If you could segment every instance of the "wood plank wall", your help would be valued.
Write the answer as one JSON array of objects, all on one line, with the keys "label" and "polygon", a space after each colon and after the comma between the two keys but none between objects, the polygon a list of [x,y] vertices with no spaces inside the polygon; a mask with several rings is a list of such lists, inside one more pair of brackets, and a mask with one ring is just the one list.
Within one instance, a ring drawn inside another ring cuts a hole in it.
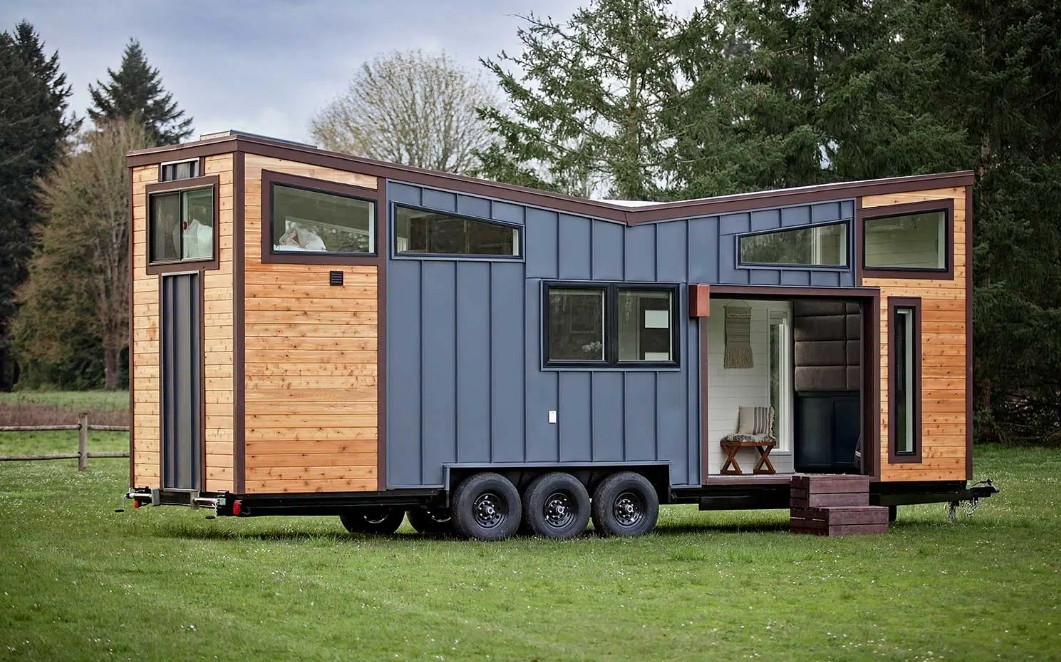
[{"label": "wood plank wall", "polygon": [[147,256],[147,237],[146,224],[147,214],[146,185],[158,181],[159,166],[153,165],[132,169],[132,209],[133,229],[132,304],[131,313],[133,317],[131,347],[133,370],[130,380],[133,392],[132,409],[133,464],[132,479],[133,486],[160,486],[161,478],[160,455],[160,391],[159,368],[160,359],[159,276],[146,274]]},{"label": "wood plank wall", "polygon": [[[262,264],[262,169],[377,189],[377,178],[251,154],[245,157],[246,195],[245,224],[245,305],[246,493],[342,492],[376,490],[378,477],[377,324],[377,268],[373,266]],[[328,286],[331,270],[344,271],[344,287]]]},{"label": "wood plank wall", "polygon": [[[966,306],[972,302],[966,302],[966,207],[965,188],[959,187],[861,198],[864,208],[952,198],[954,203],[954,280],[864,278],[862,285],[880,288],[881,417],[880,480],[887,481],[965,480],[966,476]],[[889,464],[888,453],[888,303],[888,297],[920,297],[922,301],[922,462]]]},{"label": "wood plank wall", "polygon": [[[205,425],[206,436],[205,490],[210,491],[233,490],[234,401],[233,396],[233,241],[234,216],[233,154],[206,157],[202,174],[218,176],[219,268],[204,271],[204,384],[206,391]],[[147,274],[147,206],[146,185],[158,181],[158,165],[133,169],[133,337],[132,341],[134,398],[132,416],[134,447],[133,485],[160,486],[160,382],[159,378],[160,328],[159,290],[161,276]]]}]

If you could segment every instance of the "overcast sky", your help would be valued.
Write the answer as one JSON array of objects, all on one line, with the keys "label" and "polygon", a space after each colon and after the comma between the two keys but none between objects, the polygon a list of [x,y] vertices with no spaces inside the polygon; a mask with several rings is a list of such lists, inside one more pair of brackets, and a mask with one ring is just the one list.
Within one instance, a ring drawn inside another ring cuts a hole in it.
[{"label": "overcast sky", "polygon": [[131,37],[140,41],[150,64],[159,70],[165,87],[194,121],[195,135],[232,128],[309,143],[308,119],[344,89],[356,66],[376,55],[396,49],[445,50],[467,69],[481,71],[478,57],[493,57],[503,49],[519,53],[518,15],[531,11],[565,20],[582,2],[578,0],[331,0],[0,0],[0,30],[11,30],[22,18],[32,22],[43,40],[48,54],[58,50],[61,66],[74,90],[70,107],[83,117],[89,104],[88,85],[107,77],[106,68],[118,69],[123,49]]}]

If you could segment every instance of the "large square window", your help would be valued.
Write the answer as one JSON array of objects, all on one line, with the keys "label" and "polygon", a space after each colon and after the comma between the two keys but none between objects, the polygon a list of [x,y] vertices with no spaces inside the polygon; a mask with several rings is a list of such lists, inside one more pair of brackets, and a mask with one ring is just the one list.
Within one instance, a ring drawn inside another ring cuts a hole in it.
[{"label": "large square window", "polygon": [[933,270],[945,271],[947,267],[947,213],[942,210],[864,219],[864,264],[864,269]]},{"label": "large square window", "polygon": [[841,222],[739,236],[739,264],[746,265],[829,267],[846,267],[848,263],[847,222]]},{"label": "large square window", "polygon": [[214,257],[214,234],[215,216],[214,191],[212,187],[150,194],[150,262],[154,264],[190,261],[209,260]]},{"label": "large square window", "polygon": [[520,256],[520,228],[493,222],[457,216],[440,212],[395,205],[395,238],[397,254],[411,254],[447,256],[516,257]]},{"label": "large square window", "polygon": [[275,253],[313,253],[372,254],[375,249],[375,203],[369,200],[328,192],[275,183],[271,183],[271,218],[272,248]]},{"label": "large square window", "polygon": [[679,332],[677,322],[677,305],[676,286],[605,284],[547,283],[545,287],[545,363],[552,366],[577,365],[611,367],[634,366],[672,366],[677,364]]}]

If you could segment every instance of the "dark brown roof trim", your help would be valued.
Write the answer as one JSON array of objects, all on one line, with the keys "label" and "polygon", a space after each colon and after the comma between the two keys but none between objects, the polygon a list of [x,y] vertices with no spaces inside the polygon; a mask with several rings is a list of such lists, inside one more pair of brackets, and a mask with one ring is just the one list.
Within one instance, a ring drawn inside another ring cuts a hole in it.
[{"label": "dark brown roof trim", "polygon": [[297,161],[329,168],[488,197],[632,225],[644,223],[706,216],[765,208],[856,198],[862,196],[972,185],[973,173],[969,171],[840,183],[758,192],[635,207],[580,198],[544,191],[362,158],[257,136],[235,134],[178,146],[160,147],[130,152],[126,161],[130,167],[155,164],[165,161],[208,156],[236,151]]}]

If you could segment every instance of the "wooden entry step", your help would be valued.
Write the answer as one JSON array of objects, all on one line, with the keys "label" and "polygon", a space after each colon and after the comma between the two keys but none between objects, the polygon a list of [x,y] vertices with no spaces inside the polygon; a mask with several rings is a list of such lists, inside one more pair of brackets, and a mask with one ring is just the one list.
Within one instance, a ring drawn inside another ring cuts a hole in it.
[{"label": "wooden entry step", "polygon": [[814,475],[800,474],[792,477],[790,491],[790,529],[792,533],[831,536],[888,533],[888,507],[869,506],[869,477],[849,475]]}]

